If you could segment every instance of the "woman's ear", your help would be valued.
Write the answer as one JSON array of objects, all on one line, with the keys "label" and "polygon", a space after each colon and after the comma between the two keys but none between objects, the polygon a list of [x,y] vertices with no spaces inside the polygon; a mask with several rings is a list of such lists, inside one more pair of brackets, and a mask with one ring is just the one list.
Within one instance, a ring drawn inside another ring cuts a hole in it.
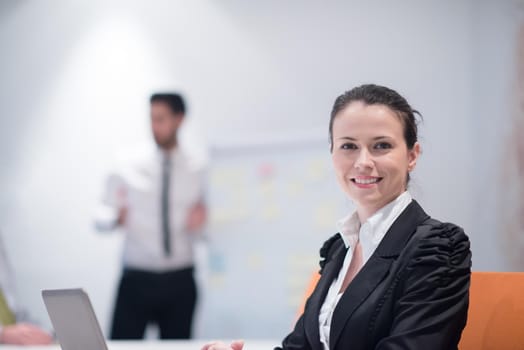
[{"label": "woman's ear", "polygon": [[416,164],[417,161],[420,154],[421,149],[420,145],[417,141],[409,151],[408,149],[408,171],[410,172],[415,168]]}]

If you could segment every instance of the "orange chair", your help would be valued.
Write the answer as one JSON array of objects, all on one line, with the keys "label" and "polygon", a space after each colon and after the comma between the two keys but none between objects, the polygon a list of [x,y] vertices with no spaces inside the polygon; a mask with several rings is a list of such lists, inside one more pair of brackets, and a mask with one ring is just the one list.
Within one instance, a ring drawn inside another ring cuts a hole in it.
[{"label": "orange chair", "polygon": [[305,304],[307,300],[314,290],[319,280],[321,275],[317,272],[312,275],[310,280],[306,289],[306,294],[305,292],[304,297],[299,307],[297,314],[297,319],[303,314],[305,306]]},{"label": "orange chair", "polygon": [[[459,350],[524,350],[524,273],[494,272],[473,272],[471,277],[470,302],[468,313],[468,320],[459,344]],[[303,313],[305,302],[314,289],[320,277],[317,272],[312,276],[308,285],[304,300],[299,310],[299,316]]]},{"label": "orange chair", "polygon": [[473,272],[471,277],[470,298],[470,304],[468,312],[468,320],[459,345],[459,350],[524,350],[524,273],[488,272]]}]

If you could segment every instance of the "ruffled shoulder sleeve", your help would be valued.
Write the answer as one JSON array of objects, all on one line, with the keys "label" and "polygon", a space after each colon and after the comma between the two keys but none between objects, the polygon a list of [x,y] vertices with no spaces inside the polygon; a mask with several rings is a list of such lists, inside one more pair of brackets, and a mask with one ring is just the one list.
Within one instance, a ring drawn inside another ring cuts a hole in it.
[{"label": "ruffled shoulder sleeve", "polygon": [[331,237],[326,241],[324,243],[320,249],[320,263],[319,261],[320,268],[319,273],[322,274],[323,269],[326,264],[331,258],[333,254],[333,253],[339,245],[344,243],[343,242],[342,238],[339,233],[337,233]]},{"label": "ruffled shoulder sleeve", "polygon": [[461,228],[453,224],[431,220],[428,226],[424,225],[415,233],[416,237],[406,249],[413,252],[407,259],[405,268],[399,278],[402,282],[396,292],[392,326],[389,335],[381,340],[376,349],[386,349],[400,348],[405,349],[420,349],[423,343],[426,350],[441,349],[456,349],[463,329],[466,323],[468,306],[471,266],[471,255],[469,239]]},{"label": "ruffled shoulder sleeve", "polygon": [[442,223],[434,220],[435,224],[419,239],[417,248],[409,263],[408,268],[425,271],[431,269],[431,275],[436,279],[432,281],[425,280],[424,283],[433,283],[436,285],[446,285],[455,277],[465,275],[469,275],[471,266],[471,258],[470,243],[468,238],[461,227],[451,223]]}]

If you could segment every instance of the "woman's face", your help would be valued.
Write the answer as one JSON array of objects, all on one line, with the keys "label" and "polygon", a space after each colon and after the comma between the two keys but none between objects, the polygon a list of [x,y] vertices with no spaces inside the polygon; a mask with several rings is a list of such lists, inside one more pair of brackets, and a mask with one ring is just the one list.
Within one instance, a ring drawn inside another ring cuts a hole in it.
[{"label": "woman's face", "polygon": [[406,190],[407,173],[414,169],[421,148],[417,142],[412,149],[408,149],[404,137],[403,126],[398,116],[388,107],[384,105],[367,105],[358,101],[349,104],[335,116],[333,123],[333,147],[332,158],[338,182],[342,188],[355,203],[361,220],[365,220],[375,212],[393,200]]}]

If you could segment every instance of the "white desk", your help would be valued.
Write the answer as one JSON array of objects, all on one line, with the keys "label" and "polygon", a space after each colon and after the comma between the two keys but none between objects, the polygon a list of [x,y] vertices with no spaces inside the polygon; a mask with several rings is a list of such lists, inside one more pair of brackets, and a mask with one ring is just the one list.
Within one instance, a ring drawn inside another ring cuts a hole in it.
[{"label": "white desk", "polygon": [[[108,341],[108,346],[109,350],[199,350],[208,341],[204,340],[191,340],[189,341]],[[280,340],[271,341],[265,340],[246,340],[244,348],[246,350],[271,350],[276,346],[280,344]],[[60,350],[60,345],[25,347],[6,345],[0,345],[0,350]],[[90,349],[93,350],[99,350],[97,349]]]}]

